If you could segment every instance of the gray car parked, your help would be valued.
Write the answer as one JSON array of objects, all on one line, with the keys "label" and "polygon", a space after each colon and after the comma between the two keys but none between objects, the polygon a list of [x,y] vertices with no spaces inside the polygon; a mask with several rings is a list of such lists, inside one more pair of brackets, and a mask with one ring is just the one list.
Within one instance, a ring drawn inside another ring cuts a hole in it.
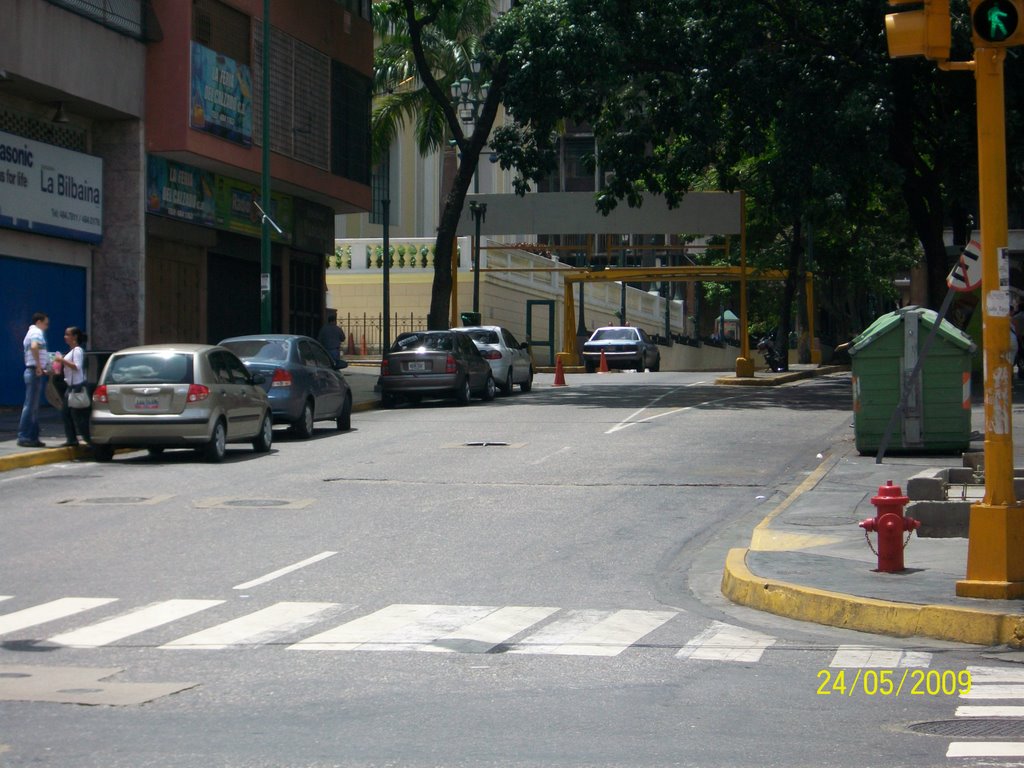
[{"label": "gray car parked", "polygon": [[518,384],[523,392],[529,392],[532,387],[534,370],[528,344],[519,342],[508,330],[500,326],[470,326],[452,329],[464,332],[469,335],[490,365],[496,384],[504,395],[512,394],[514,384]]}]

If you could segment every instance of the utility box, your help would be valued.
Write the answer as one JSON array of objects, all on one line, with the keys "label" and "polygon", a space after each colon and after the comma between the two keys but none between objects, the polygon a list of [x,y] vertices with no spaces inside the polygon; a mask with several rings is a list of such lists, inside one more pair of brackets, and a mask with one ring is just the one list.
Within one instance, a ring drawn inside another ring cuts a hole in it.
[{"label": "utility box", "polygon": [[971,382],[972,356],[977,347],[969,336],[944,319],[938,327],[915,381],[911,375],[924,350],[925,342],[938,320],[936,311],[914,306],[908,306],[878,318],[851,343],[854,424],[856,449],[862,454],[878,452],[894,412],[899,409],[885,451],[948,453],[962,452],[969,448],[971,429]]}]

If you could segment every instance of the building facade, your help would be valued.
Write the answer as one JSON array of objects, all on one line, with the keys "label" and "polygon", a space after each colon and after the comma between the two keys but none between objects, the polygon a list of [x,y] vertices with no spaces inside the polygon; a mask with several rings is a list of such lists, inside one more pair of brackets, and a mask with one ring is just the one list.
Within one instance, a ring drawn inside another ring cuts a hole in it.
[{"label": "building facade", "polygon": [[[324,319],[324,258],[333,251],[334,215],[370,210],[369,124],[373,45],[369,0],[274,0],[271,4],[270,79],[263,89],[263,0],[9,0],[0,38],[0,273],[4,284],[3,337],[0,344],[0,404],[21,403],[20,342],[35,310],[50,314],[49,345],[58,350],[63,327],[76,324],[88,331],[92,349],[114,349],[138,343],[177,341],[214,342],[227,335],[260,331],[262,208],[281,231],[273,230],[269,287],[273,331],[314,333]],[[263,94],[269,92],[270,202],[260,205],[263,168]]]}]

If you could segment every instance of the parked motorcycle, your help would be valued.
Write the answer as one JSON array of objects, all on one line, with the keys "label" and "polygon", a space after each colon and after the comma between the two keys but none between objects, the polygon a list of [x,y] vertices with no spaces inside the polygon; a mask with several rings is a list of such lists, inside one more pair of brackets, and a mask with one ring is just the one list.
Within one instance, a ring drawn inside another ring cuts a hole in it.
[{"label": "parked motorcycle", "polygon": [[770,336],[764,336],[757,344],[757,349],[761,352],[764,357],[765,364],[770,371],[780,371],[784,370],[781,357],[776,349],[773,341]]}]

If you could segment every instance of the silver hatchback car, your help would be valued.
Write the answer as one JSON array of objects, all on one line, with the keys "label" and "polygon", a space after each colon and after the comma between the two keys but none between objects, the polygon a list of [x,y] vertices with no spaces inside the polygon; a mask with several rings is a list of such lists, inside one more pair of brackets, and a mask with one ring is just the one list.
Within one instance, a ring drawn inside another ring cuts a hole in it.
[{"label": "silver hatchback car", "polygon": [[114,353],[107,362],[93,395],[91,429],[95,459],[108,462],[119,447],[147,448],[151,454],[158,454],[166,448],[192,447],[198,449],[209,461],[220,461],[224,456],[227,443],[250,442],[255,452],[269,452],[272,442],[272,415],[260,375],[251,375],[236,355],[223,347],[197,344],[168,344],[127,348]]},{"label": "silver hatchback car", "polygon": [[529,392],[532,387],[534,370],[528,344],[519,342],[508,330],[500,326],[470,326],[452,329],[464,332],[470,336],[483,356],[489,362],[498,389],[505,395],[512,394],[513,385],[519,384],[522,392]]}]

